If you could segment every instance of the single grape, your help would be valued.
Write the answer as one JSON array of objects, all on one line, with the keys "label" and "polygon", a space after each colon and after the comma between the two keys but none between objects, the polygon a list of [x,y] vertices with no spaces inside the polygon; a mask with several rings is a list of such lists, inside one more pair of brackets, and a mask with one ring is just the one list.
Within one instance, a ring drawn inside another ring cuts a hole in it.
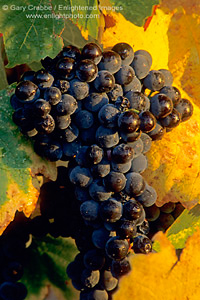
[{"label": "single grape", "polygon": [[132,64],[131,62],[131,67],[133,68],[138,79],[142,79],[146,77],[148,74],[150,70],[151,64],[150,66],[149,61],[147,57],[141,54],[136,54],[138,55],[135,55]]},{"label": "single grape", "polygon": [[109,96],[110,101],[116,102],[114,101],[116,101],[118,97],[123,96],[123,90],[121,85],[117,84],[115,84],[112,90],[107,93],[108,98]]},{"label": "single grape", "polygon": [[96,65],[93,61],[88,59],[84,59],[79,62],[76,68],[76,76],[77,76],[79,80],[87,82],[92,82],[96,78],[98,70]]},{"label": "single grape", "polygon": [[137,227],[136,226],[135,221],[123,219],[122,219],[118,222],[117,226],[118,224],[116,231],[117,235],[121,237],[123,239],[127,239],[132,238],[136,235],[137,231]]},{"label": "single grape", "polygon": [[53,142],[49,143],[47,147],[45,147],[44,151],[44,155],[48,160],[52,161],[56,161],[61,159],[63,155],[62,147],[61,144],[56,141],[51,141]]},{"label": "single grape", "polygon": [[100,215],[103,221],[107,222],[111,222],[112,223],[117,221],[121,218],[122,214],[122,209],[123,211],[122,204],[116,200],[112,198],[109,199],[104,201],[103,201],[100,206]]},{"label": "single grape", "polygon": [[118,278],[129,273],[131,269],[131,267],[128,259],[127,257],[122,260],[118,261],[114,260],[112,260],[111,269],[112,275],[116,278]]},{"label": "single grape", "polygon": [[137,201],[139,201],[143,206],[148,207],[153,206],[151,205],[155,204],[157,198],[157,194],[154,188],[150,186],[147,183],[145,189],[142,194],[137,197],[136,196]]},{"label": "single grape", "polygon": [[171,72],[169,70],[165,69],[161,69],[157,70],[159,71],[164,75],[165,81],[165,85],[167,86],[171,86],[173,82],[173,76]]},{"label": "single grape", "polygon": [[135,55],[142,55],[146,57],[148,61],[150,67],[152,64],[152,57],[150,53],[148,51],[140,49],[141,50],[137,50],[135,53]]},{"label": "single grape", "polygon": [[57,79],[54,83],[53,85],[59,89],[61,93],[62,94],[68,93],[67,92],[70,87],[70,84],[67,80]]},{"label": "single grape", "polygon": [[147,169],[148,163],[146,156],[142,154],[140,154],[140,155],[133,159],[132,162],[130,172],[142,173]]},{"label": "single grape", "polygon": [[140,126],[140,120],[139,115],[132,111],[125,111],[119,115],[118,122],[118,126],[122,131],[130,133],[134,132],[138,130]]},{"label": "single grape", "polygon": [[[113,276],[111,272],[112,271],[105,270],[104,269],[102,273],[101,271],[100,283],[105,289],[107,291],[111,291],[115,289],[116,288],[118,283],[118,279],[114,277]],[[98,300],[102,300],[102,298],[101,298]]]},{"label": "single grape", "polygon": [[120,55],[122,61],[122,65],[130,65],[133,60],[134,56],[134,52],[132,48],[129,44],[125,43],[119,43],[117,44],[111,49],[116,52]]},{"label": "single grape", "polygon": [[69,126],[65,129],[61,131],[61,136],[60,136],[62,141],[65,142],[69,142],[67,143],[73,142],[76,138],[77,140],[77,138],[79,134],[79,129],[71,122]]},{"label": "single grape", "polygon": [[94,221],[98,219],[99,211],[99,205],[96,201],[90,200],[83,202],[80,207],[80,211],[81,215],[82,216],[84,220],[89,221]]},{"label": "single grape", "polygon": [[36,72],[34,77],[34,81],[38,86],[41,90],[45,90],[47,88],[51,87],[54,81],[54,78],[50,73],[43,69],[40,70]]},{"label": "single grape", "polygon": [[67,47],[66,45],[58,55],[59,58],[66,57],[67,57],[71,58],[75,60],[79,60],[80,59],[81,51],[76,47],[72,45],[68,45]]},{"label": "single grape", "polygon": [[77,103],[76,99],[72,96],[67,94],[63,94],[61,100],[55,107],[55,114],[59,116],[68,115],[70,115],[74,113],[77,108]]},{"label": "single grape", "polygon": [[119,70],[121,66],[121,58],[119,54],[114,51],[110,50],[109,50],[102,52],[102,57],[100,62],[98,66],[99,70],[106,70],[113,74],[119,71]]},{"label": "single grape", "polygon": [[152,251],[152,244],[151,240],[146,236],[141,234],[134,238],[133,246],[132,249],[133,249],[135,253],[140,253],[147,254]]},{"label": "single grape", "polygon": [[100,147],[105,148],[111,148],[119,143],[119,138],[118,131],[112,128],[107,128],[103,126],[99,126],[96,132],[96,140]]},{"label": "single grape", "polygon": [[69,178],[72,183],[81,187],[86,187],[90,185],[93,179],[89,169],[78,166],[75,166],[70,173]]},{"label": "single grape", "polygon": [[126,184],[126,178],[123,173],[111,171],[104,179],[104,184],[108,191],[115,192],[115,193],[119,192],[123,190]]},{"label": "single grape", "polygon": [[123,90],[124,94],[125,94],[130,91],[137,92],[141,92],[142,88],[142,86],[140,80],[135,76],[132,81],[128,84],[123,86]]},{"label": "single grape", "polygon": [[91,42],[91,43],[86,44],[83,48],[81,52],[81,55],[83,59],[88,59],[92,60],[95,64],[97,64],[101,61],[102,57],[102,52],[100,48],[97,44]]},{"label": "single grape", "polygon": [[166,127],[167,131],[169,128],[169,130],[174,128],[178,126],[180,124],[181,120],[181,116],[179,112],[174,108],[172,111],[167,117],[160,119],[160,122],[163,127]]},{"label": "single grape", "polygon": [[124,144],[119,144],[113,149],[112,154],[112,158],[114,162],[124,164],[122,163],[126,163],[132,160],[133,158],[134,153],[133,149],[130,145]]},{"label": "single grape", "polygon": [[40,92],[37,85],[32,82],[32,81],[27,80],[19,83],[16,88],[15,93],[16,96],[19,100],[20,101],[24,103],[27,102],[34,102],[40,96]]},{"label": "single grape", "polygon": [[71,95],[77,100],[81,100],[88,96],[89,92],[89,84],[88,86],[87,82],[83,82],[79,80],[75,79],[74,79],[70,81],[70,87],[68,91],[70,95]]},{"label": "single grape", "polygon": [[107,93],[98,93],[92,92],[94,93],[90,93],[83,101],[84,107],[89,111],[94,113],[99,111],[104,105],[108,104],[109,100],[107,95],[105,94]]},{"label": "single grape", "polygon": [[165,85],[164,76],[160,71],[152,70],[151,70],[148,75],[144,78],[143,82],[144,86],[150,90],[154,91],[158,91],[162,89],[164,86]]},{"label": "single grape", "polygon": [[149,221],[153,221],[157,220],[160,214],[160,209],[154,204],[150,206],[145,208],[146,215],[146,219]]},{"label": "single grape", "polygon": [[50,103],[43,99],[38,99],[34,102],[33,107],[34,113],[36,116],[37,117],[46,117],[46,115],[50,113],[51,109],[51,107]]},{"label": "single grape", "polygon": [[100,228],[95,230],[94,230],[92,234],[92,241],[95,247],[99,249],[104,249],[107,242],[111,237],[112,236],[112,232],[111,234],[110,231],[107,230],[103,227]]},{"label": "single grape", "polygon": [[172,213],[174,210],[176,206],[176,203],[171,202],[167,202],[169,203],[166,203],[162,206],[160,207],[160,211],[166,213]]},{"label": "single grape", "polygon": [[68,80],[72,80],[75,75],[75,60],[73,58],[67,57],[63,57],[57,62],[56,67],[56,72],[59,79]]},{"label": "single grape", "polygon": [[114,76],[115,76],[115,79],[116,83],[124,86],[130,84],[133,79],[135,76],[135,72],[133,68],[131,66],[123,65],[119,70]]},{"label": "single grape", "polygon": [[162,138],[166,132],[166,128],[162,126],[157,121],[155,128],[150,132],[148,134],[153,141],[155,140],[159,140],[162,139]]},{"label": "single grape", "polygon": [[59,103],[61,99],[61,90],[60,92],[59,88],[55,87],[52,86],[52,87],[45,89],[44,95],[44,99],[50,103],[50,105],[55,105]]},{"label": "single grape", "polygon": [[92,288],[96,286],[99,281],[100,277],[100,274],[99,270],[94,270],[94,271],[92,270],[87,269],[83,270],[83,271],[81,275],[81,280],[85,288]]},{"label": "single grape", "polygon": [[185,122],[186,121],[192,116],[193,112],[193,108],[192,104],[189,100],[182,98],[178,104],[178,105],[175,106],[175,109],[180,113],[181,117],[181,122]]},{"label": "single grape", "polygon": [[134,199],[132,199],[124,203],[123,208],[123,216],[128,220],[135,221],[141,217],[143,208],[142,209],[142,205],[139,202]]},{"label": "single grape", "polygon": [[99,71],[97,75],[95,80],[94,81],[94,86],[97,91],[98,92],[103,93],[101,92],[106,92],[106,93],[110,91],[114,88],[115,80],[114,76],[109,72],[105,70],[101,70],[103,71]]},{"label": "single grape", "polygon": [[42,133],[46,133],[48,134],[54,131],[55,127],[55,122],[53,118],[50,114],[47,114],[46,116],[42,118],[36,119],[35,123],[35,127],[38,132]]},{"label": "single grape", "polygon": [[76,115],[74,120],[76,125],[79,129],[79,130],[81,129],[85,129],[89,128],[93,125],[94,121],[94,118],[92,113],[86,110],[80,110]]},{"label": "single grape", "polygon": [[152,131],[155,128],[156,124],[156,119],[153,114],[149,111],[144,111],[139,114],[140,122],[140,128],[143,132],[147,133]]},{"label": "single grape", "polygon": [[108,240],[105,247],[106,253],[108,257],[116,261],[118,261],[122,260],[127,256],[129,248],[129,244],[127,240],[126,239],[122,239],[118,236],[114,237],[113,237]]},{"label": "single grape", "polygon": [[181,94],[179,90],[175,87],[173,86],[169,86],[165,85],[160,91],[160,93],[167,95],[167,97],[169,97],[172,101],[174,106],[175,106],[180,102],[181,98]]},{"label": "single grape", "polygon": [[125,94],[125,96],[130,102],[130,106],[131,108],[137,110],[140,114],[140,112],[148,110],[149,106],[149,100],[143,93],[139,92],[135,92],[131,90]]},{"label": "single grape", "polygon": [[89,193],[92,199],[94,199],[96,201],[104,201],[110,198],[111,197],[111,193],[110,191],[106,189],[101,180],[97,179],[92,182],[89,187]]},{"label": "single grape", "polygon": [[151,103],[150,110],[156,118],[163,118],[170,114],[172,111],[173,107],[173,103],[171,99],[166,95],[161,93],[159,93],[157,94],[151,98]]},{"label": "single grape", "polygon": [[91,166],[91,169],[93,176],[98,178],[98,177],[102,178],[106,176],[110,173],[110,165],[109,161],[105,158],[103,158],[100,163],[99,163],[95,165]]},{"label": "single grape", "polygon": [[151,137],[147,134],[146,133],[142,133],[140,139],[142,140],[143,144],[143,148],[142,153],[144,154],[148,152],[151,148],[152,141]]},{"label": "single grape", "polygon": [[98,119],[102,125],[108,128],[113,128],[117,127],[118,118],[120,113],[118,109],[112,104],[107,104],[103,106],[102,107],[98,113]]}]

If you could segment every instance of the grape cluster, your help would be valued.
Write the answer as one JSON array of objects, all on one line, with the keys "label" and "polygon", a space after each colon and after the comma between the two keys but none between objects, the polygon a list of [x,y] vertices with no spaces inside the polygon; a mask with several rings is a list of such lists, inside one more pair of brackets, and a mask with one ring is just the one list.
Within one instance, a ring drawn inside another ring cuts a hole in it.
[{"label": "grape cluster", "polygon": [[[67,267],[67,273],[76,289],[81,290],[80,299],[95,300],[107,300],[110,293],[116,289],[119,277],[127,273],[131,269],[127,258],[130,252],[141,253],[149,253],[152,249],[152,244],[149,236],[149,222],[154,209],[157,196],[155,189],[144,180],[142,174],[149,164],[145,155],[150,149],[152,140],[160,140],[165,133],[170,131],[182,121],[188,120],[193,111],[192,104],[186,99],[181,98],[180,91],[172,85],[173,81],[172,75],[167,69],[151,70],[152,59],[150,54],[144,50],[133,51],[132,47],[125,43],[116,44],[111,50],[102,51],[97,44],[90,43],[85,45],[82,51],[73,46],[64,47],[62,51],[53,59],[47,57],[42,62],[44,69],[37,72],[30,71],[25,73],[16,88],[15,93],[11,98],[11,104],[14,109],[13,120],[19,127],[22,133],[33,139],[35,152],[51,161],[63,160],[69,162],[63,190],[47,184],[50,193],[45,188],[40,191],[48,194],[48,204],[41,201],[41,213],[46,217],[55,219],[49,226],[50,233],[54,236],[60,235],[73,237],[80,252],[72,263]],[[72,193],[70,208],[66,204],[66,185]],[[59,199],[59,206],[52,198],[51,188],[60,190],[55,199]]]}]

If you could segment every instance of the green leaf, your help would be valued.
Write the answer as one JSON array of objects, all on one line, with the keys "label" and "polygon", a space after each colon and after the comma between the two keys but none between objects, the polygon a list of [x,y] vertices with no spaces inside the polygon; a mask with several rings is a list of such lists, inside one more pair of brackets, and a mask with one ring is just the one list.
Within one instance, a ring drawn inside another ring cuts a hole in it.
[{"label": "green leaf", "polygon": [[166,234],[168,238],[176,249],[181,249],[185,247],[185,243],[189,236],[192,236],[196,229],[200,227],[200,206],[198,203],[195,207],[190,210],[184,210],[182,214],[181,214],[167,231]]},{"label": "green leaf", "polygon": [[[30,63],[34,61],[38,61],[48,55],[52,57],[56,56],[63,46],[62,39],[60,35],[64,27],[64,20],[61,18],[56,18],[51,6],[50,1],[46,0],[36,1],[38,0],[28,0],[25,2],[20,0],[16,3],[11,0],[6,0],[3,7],[8,9],[0,9],[0,32],[3,32],[5,47],[9,63],[7,67],[12,67],[18,64]],[[49,10],[42,9],[42,7],[47,7]],[[39,10],[35,9],[39,6]]]},{"label": "green leaf", "polygon": [[68,283],[70,282],[69,278],[67,277],[66,270],[67,265],[73,260],[74,256],[78,253],[76,248],[71,239],[61,238],[54,238],[47,236],[43,238],[33,238],[31,246],[27,250],[27,263],[25,266],[24,273],[22,281],[26,286],[28,290],[28,295],[26,299],[31,300],[35,296],[36,299],[41,300],[45,298],[44,291],[46,286],[51,285],[61,290],[64,297],[69,300],[74,296],[75,292]]},{"label": "green leaf", "polygon": [[109,12],[113,10],[122,14],[123,14],[126,19],[138,26],[143,26],[146,18],[152,15],[152,10],[153,6],[159,4],[160,0],[125,0],[127,1],[119,0],[100,0],[100,8],[105,7],[108,13]]},{"label": "green leaf", "polygon": [[83,46],[87,43],[91,41],[93,41],[95,40],[91,38],[86,41],[81,34],[81,32],[77,26],[69,20],[66,20],[65,23],[65,28],[62,34],[63,41],[65,46],[70,45],[70,44],[75,46],[79,48],[83,48]]},{"label": "green leaf", "polygon": [[0,90],[5,89],[8,85],[7,78],[5,70],[4,62],[2,54],[3,50],[3,38],[0,33]]},{"label": "green leaf", "polygon": [[[62,36],[64,28],[69,29],[71,35],[72,27],[71,23],[75,24],[73,30],[77,32],[77,36],[82,34],[79,29],[88,30],[88,35],[95,39],[98,37],[98,29],[100,17],[100,13],[97,0],[42,0],[27,0],[25,4],[23,0],[19,0],[17,4],[14,4],[12,0],[5,1],[0,12],[0,32],[3,32],[4,38],[5,48],[9,62],[7,67],[12,67],[18,64],[30,64],[35,61],[38,61],[46,56],[55,57],[62,48],[63,46],[63,38],[66,38],[66,33]],[[80,43],[76,37],[76,44],[78,47]],[[71,36],[70,40],[75,39]],[[80,40],[84,40],[82,36]]]},{"label": "green leaf", "polygon": [[38,192],[33,185],[32,180],[33,176],[39,173],[43,174],[47,177],[55,180],[57,172],[55,163],[49,162],[36,155],[33,149],[32,143],[21,134],[17,126],[13,123],[12,118],[13,109],[10,104],[10,96],[14,93],[15,84],[8,87],[8,89],[0,91],[0,235],[13,218],[16,210],[23,210],[28,217],[34,209],[38,198]]}]

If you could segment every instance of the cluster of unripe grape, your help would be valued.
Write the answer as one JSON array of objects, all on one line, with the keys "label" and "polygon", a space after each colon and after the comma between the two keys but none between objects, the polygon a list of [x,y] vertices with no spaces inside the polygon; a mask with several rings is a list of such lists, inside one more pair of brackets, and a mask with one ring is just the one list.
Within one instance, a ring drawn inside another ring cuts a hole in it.
[{"label": "cluster of unripe grape", "polygon": [[[125,274],[131,269],[127,258],[130,252],[141,253],[149,253],[152,249],[152,243],[148,236],[149,228],[146,212],[150,215],[154,208],[157,196],[155,189],[148,184],[141,175],[147,167],[148,163],[145,155],[150,149],[152,140],[160,140],[166,131],[170,131],[182,121],[188,120],[193,111],[192,105],[187,99],[183,99],[178,89],[172,85],[173,81],[172,75],[167,69],[151,70],[152,59],[150,54],[144,50],[133,51],[132,47],[125,43],[116,44],[111,50],[102,51],[96,43],[90,43],[85,45],[82,51],[73,46],[64,47],[62,51],[53,59],[47,57],[42,62],[44,69],[35,72],[29,71],[24,74],[16,88],[15,93],[11,98],[11,104],[14,109],[13,120],[19,127],[21,132],[32,139],[36,153],[52,161],[62,160],[69,161],[66,178],[67,177],[76,202],[75,219],[81,228],[75,226],[77,233],[67,233],[75,239],[80,253],[67,269],[67,274],[72,280],[74,287],[81,291],[80,299],[95,300],[107,300],[111,291],[116,289],[119,277]],[[51,226],[51,231],[55,236],[63,231],[62,227],[63,223],[59,221],[70,207],[66,204],[58,211]]]}]

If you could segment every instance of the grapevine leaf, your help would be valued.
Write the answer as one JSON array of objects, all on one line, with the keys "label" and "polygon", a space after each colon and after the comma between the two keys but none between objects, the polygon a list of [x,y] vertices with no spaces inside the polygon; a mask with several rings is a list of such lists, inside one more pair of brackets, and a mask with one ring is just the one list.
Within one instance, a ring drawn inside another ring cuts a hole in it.
[{"label": "grapevine leaf", "polygon": [[[39,3],[37,0],[31,1],[29,0],[25,2],[21,0],[15,5],[12,0],[3,1],[7,8],[6,10],[0,9],[0,32],[2,32],[4,36],[5,49],[7,54],[9,63],[7,67],[12,67],[17,64],[28,63],[39,60],[48,55],[52,57],[57,55],[57,54],[62,48],[62,39],[60,35],[64,27],[64,23],[63,19],[56,19],[51,10],[36,10],[32,8],[42,6],[50,7],[50,2],[47,0],[41,0]],[[16,7],[24,7],[25,11],[16,9]],[[48,13],[51,17],[47,17]]]},{"label": "grapevine leaf", "polygon": [[6,74],[5,69],[4,62],[2,54],[3,50],[3,38],[1,34],[0,35],[0,90],[5,89],[8,85],[7,77]]},{"label": "grapevine leaf", "polygon": [[199,291],[200,279],[198,275],[200,266],[199,254],[200,240],[200,229],[187,240],[186,245],[178,259],[175,249],[165,235],[161,232],[157,233],[155,237],[156,241],[158,241],[160,245],[160,253],[151,253],[147,255],[141,254],[133,255],[130,259],[132,270],[128,275],[121,278],[118,291],[113,296],[113,300],[120,300],[137,298],[139,300],[147,299],[158,300],[158,299],[173,300],[179,299],[186,300],[188,299],[193,300],[198,299],[199,295]]},{"label": "grapevine leaf", "polygon": [[168,238],[176,249],[181,249],[185,247],[185,245],[187,238],[193,234],[197,229],[198,228],[200,228],[200,205],[198,204],[190,210],[184,210],[184,211],[175,221],[169,229],[168,229],[166,234]]},{"label": "grapevine leaf", "polygon": [[35,207],[38,197],[38,190],[33,185],[32,179],[36,174],[40,173],[51,179],[55,180],[57,173],[55,163],[50,163],[36,155],[34,152],[31,142],[26,139],[19,131],[18,127],[12,122],[12,108],[10,104],[10,97],[14,90],[15,84],[14,84],[7,89],[0,91],[0,235],[8,224],[13,220],[16,210],[23,211],[26,216],[30,216]]},{"label": "grapevine leaf", "polygon": [[109,0],[111,1],[105,0],[100,0],[100,6],[99,4],[100,9],[104,12],[105,11],[108,13],[112,11],[120,12],[125,18],[134,24],[138,26],[143,26],[146,18],[152,15],[153,6],[159,4],[160,0],[130,0],[123,2],[125,1],[119,0]]},{"label": "grapevine leaf", "polygon": [[57,238],[55,239],[49,236],[47,236],[43,238],[33,238],[31,245],[27,250],[27,257],[31,258],[27,260],[24,270],[24,274],[22,278],[22,282],[27,286],[28,292],[27,300],[31,300],[35,299],[42,300],[46,298],[46,296],[49,292],[49,287],[54,288],[57,294],[59,289],[64,299],[73,299],[72,297],[78,294],[72,287],[69,283],[69,278],[67,277],[66,270],[67,265],[72,261],[77,251],[74,245],[70,239],[62,238]]}]

